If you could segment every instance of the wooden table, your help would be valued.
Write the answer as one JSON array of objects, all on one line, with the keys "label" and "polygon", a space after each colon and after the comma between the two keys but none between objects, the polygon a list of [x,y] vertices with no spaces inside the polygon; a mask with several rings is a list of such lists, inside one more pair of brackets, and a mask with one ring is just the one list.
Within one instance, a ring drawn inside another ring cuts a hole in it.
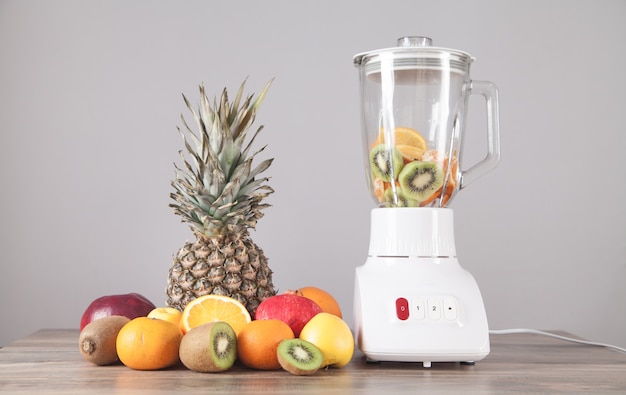
[{"label": "wooden table", "polygon": [[569,393],[599,394],[614,393],[626,394],[626,354],[604,348],[581,345],[532,334],[491,335],[491,355],[474,365],[464,365],[457,363],[434,363],[430,369],[416,363],[367,363],[359,353],[348,366],[342,369],[325,369],[312,376],[294,376],[284,371],[256,371],[237,365],[229,371],[221,373],[195,373],[181,366],[161,371],[136,371],[121,365],[98,367],[83,360],[78,350],[78,330],[44,329],[0,349],[0,392],[13,393],[113,394],[168,393],[184,394],[191,393],[216,394],[232,393],[245,394],[269,393],[274,394],[410,394],[422,392],[431,394],[514,393],[545,393],[550,394]]}]

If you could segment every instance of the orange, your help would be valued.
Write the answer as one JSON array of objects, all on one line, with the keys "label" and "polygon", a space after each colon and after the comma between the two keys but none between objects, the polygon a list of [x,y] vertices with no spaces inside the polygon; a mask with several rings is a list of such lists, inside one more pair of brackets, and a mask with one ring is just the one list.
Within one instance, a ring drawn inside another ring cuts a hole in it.
[{"label": "orange", "polygon": [[[394,145],[398,148],[401,146],[408,146],[414,148],[414,153],[412,155],[420,158],[423,153],[428,149],[427,142],[423,136],[417,131],[413,129],[405,127],[398,127],[394,129]],[[376,145],[384,143],[385,139],[384,130],[381,130],[374,143]],[[405,151],[408,151],[408,148],[404,147]]]},{"label": "orange", "polygon": [[300,295],[312,300],[318,304],[321,308],[323,312],[329,313],[342,318],[342,313],[339,305],[335,298],[328,292],[317,287],[307,286],[300,289],[296,291],[295,290],[296,294]]},{"label": "orange", "polygon": [[171,307],[157,307],[148,313],[147,317],[152,318],[165,320],[173,323],[178,326],[180,325],[180,321],[182,316],[182,312],[175,308]]},{"label": "orange", "polygon": [[280,320],[274,319],[256,320],[252,321],[242,328],[241,332],[237,335],[237,351],[238,359],[245,365],[253,369],[266,370],[276,370],[281,368],[277,355],[277,347],[282,340],[295,338],[293,331],[287,324]]},{"label": "orange", "polygon": [[452,154],[452,158],[450,161],[448,155],[440,151],[436,150],[428,150],[423,153],[421,160],[426,161],[436,162],[443,163],[444,167],[444,173],[447,169],[448,162],[450,162],[453,174],[453,178],[456,179],[458,167],[458,161],[456,148]]},{"label": "orange", "polygon": [[184,334],[192,328],[207,323],[220,321],[227,322],[235,331],[238,334],[245,325],[251,322],[251,316],[243,304],[233,298],[226,296],[209,294],[197,298],[188,303],[183,311],[181,319],[180,327]]},{"label": "orange", "polygon": [[379,202],[384,202],[385,200],[384,195],[385,187],[385,183],[382,179],[378,178],[373,178],[374,192],[375,197],[376,197]]},{"label": "orange", "polygon": [[451,162],[450,167],[451,165],[451,179],[456,183],[457,178],[458,174],[458,160],[456,156],[456,155],[452,158]]},{"label": "orange", "polygon": [[164,320],[145,317],[138,317],[125,324],[121,329],[116,338],[116,349],[120,360],[124,365],[137,370],[157,370],[172,366],[179,362],[179,347],[183,336],[177,325]]},{"label": "orange", "polygon": [[[441,202],[440,203],[440,207],[445,207],[451,196],[453,192],[455,187],[455,183],[451,180],[446,186],[445,192]],[[425,200],[419,203],[421,207],[425,206],[433,202],[437,198],[442,197],[443,186],[442,186]]]},{"label": "orange", "polygon": [[405,163],[407,163],[416,160],[421,160],[424,151],[420,148],[410,145],[404,144],[396,145],[396,148],[400,153]]}]

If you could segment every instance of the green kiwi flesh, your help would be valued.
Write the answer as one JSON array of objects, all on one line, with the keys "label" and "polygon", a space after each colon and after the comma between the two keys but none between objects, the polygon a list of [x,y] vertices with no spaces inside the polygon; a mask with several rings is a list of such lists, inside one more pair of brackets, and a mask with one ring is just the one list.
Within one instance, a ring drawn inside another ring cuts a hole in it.
[{"label": "green kiwi flesh", "polygon": [[237,354],[237,337],[235,331],[227,322],[213,322],[194,327],[183,336],[179,350],[179,356],[182,363],[189,369],[198,372],[220,372],[228,369],[232,367],[235,361]]},{"label": "green kiwi flesh", "polygon": [[84,359],[95,364],[100,366],[113,364],[119,360],[116,348],[116,342],[117,336],[122,327],[131,320],[124,316],[107,316],[95,320],[86,325],[80,333],[79,338],[79,350]]},{"label": "green kiwi flesh", "polygon": [[387,207],[418,207],[420,202],[407,196],[399,186],[395,188],[395,195],[394,190],[390,187],[386,189],[384,194],[385,200]]},{"label": "green kiwi flesh", "polygon": [[287,339],[282,341],[277,348],[277,352],[278,360],[283,369],[295,375],[311,375],[318,371],[322,366],[323,362],[323,355],[320,349],[313,344],[304,340],[296,338],[297,339]]},{"label": "green kiwi flesh", "polygon": [[405,196],[420,202],[424,201],[440,188],[443,184],[444,175],[441,167],[436,162],[424,161],[413,161],[404,166],[398,177],[399,184]]},{"label": "green kiwi flesh", "polygon": [[380,144],[371,149],[369,157],[371,170],[374,176],[386,182],[389,182],[399,174],[404,165],[402,155],[396,148],[389,148],[384,144]]}]

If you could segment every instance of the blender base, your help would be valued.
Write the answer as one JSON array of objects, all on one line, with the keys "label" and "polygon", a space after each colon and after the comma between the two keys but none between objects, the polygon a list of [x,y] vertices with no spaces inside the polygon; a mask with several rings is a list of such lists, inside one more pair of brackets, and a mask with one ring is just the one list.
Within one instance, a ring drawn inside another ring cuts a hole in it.
[{"label": "blender base", "polygon": [[474,362],[483,359],[490,351],[488,324],[483,302],[478,286],[472,275],[461,267],[455,255],[451,210],[438,208],[393,208],[373,210],[369,258],[364,265],[356,268],[354,301],[356,342],[359,348],[369,361],[422,362],[424,367],[430,367],[432,362]]}]

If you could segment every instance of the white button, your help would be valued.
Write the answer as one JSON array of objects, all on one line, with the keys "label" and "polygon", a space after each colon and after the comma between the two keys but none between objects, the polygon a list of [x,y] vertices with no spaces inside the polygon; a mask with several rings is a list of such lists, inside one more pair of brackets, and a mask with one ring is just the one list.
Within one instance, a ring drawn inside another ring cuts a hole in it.
[{"label": "white button", "polygon": [[456,320],[457,318],[457,304],[455,298],[451,297],[447,297],[443,299],[443,304],[444,314],[445,318],[449,320]]},{"label": "white button", "polygon": [[425,317],[425,304],[423,299],[416,298],[418,299],[414,299],[413,307],[413,311],[411,317],[416,319],[423,320]]},{"label": "white button", "polygon": [[441,311],[442,307],[441,306],[441,301],[438,299],[428,299],[428,306],[427,304],[429,318],[433,320],[438,320],[442,317]]}]

